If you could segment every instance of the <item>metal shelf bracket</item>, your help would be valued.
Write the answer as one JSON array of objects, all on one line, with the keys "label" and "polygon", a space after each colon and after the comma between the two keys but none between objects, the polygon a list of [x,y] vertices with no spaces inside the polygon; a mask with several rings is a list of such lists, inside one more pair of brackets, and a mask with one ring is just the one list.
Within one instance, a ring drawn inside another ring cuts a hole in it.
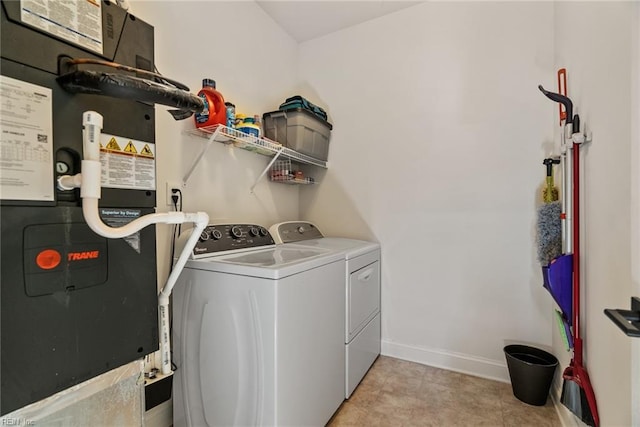
[{"label": "metal shelf bracket", "polygon": [[186,186],[187,183],[194,170],[206,153],[214,140],[218,137],[222,128],[217,126],[214,131],[209,135],[205,144],[203,144],[202,148],[199,154],[197,155],[188,171],[183,178],[183,186]]},{"label": "metal shelf bracket", "polygon": [[269,170],[282,153],[284,148],[280,148],[262,172],[257,178],[250,190],[251,193],[253,193],[255,188],[258,183]]},{"label": "metal shelf bracket", "polygon": [[604,312],[614,323],[617,326],[627,335],[631,337],[640,337],[640,298],[636,297],[631,297],[631,310],[615,309],[605,309]]}]

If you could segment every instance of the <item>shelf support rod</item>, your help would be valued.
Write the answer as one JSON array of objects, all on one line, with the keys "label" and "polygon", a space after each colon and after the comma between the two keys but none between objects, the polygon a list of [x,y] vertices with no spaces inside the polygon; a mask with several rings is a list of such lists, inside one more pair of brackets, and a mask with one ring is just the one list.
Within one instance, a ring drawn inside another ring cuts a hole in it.
[{"label": "shelf support rod", "polygon": [[207,141],[203,146],[200,152],[189,169],[185,175],[183,179],[183,186],[186,186],[187,182],[192,174],[196,167],[199,163],[208,150],[212,143],[216,138],[223,127],[218,125],[215,130],[209,137]]},{"label": "shelf support rod", "polygon": [[253,193],[255,188],[256,187],[258,183],[267,172],[272,166],[282,153],[284,149],[284,147],[280,147],[277,151],[275,155],[266,167],[258,177],[253,185],[250,190],[250,193]]}]

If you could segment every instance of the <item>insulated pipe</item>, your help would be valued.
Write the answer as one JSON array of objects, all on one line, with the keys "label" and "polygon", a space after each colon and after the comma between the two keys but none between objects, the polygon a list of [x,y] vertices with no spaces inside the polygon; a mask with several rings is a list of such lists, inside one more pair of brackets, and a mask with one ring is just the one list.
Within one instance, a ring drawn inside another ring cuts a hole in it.
[{"label": "insulated pipe", "polygon": [[160,344],[162,363],[162,374],[171,374],[170,345],[170,337],[168,311],[169,297],[174,286],[187,261],[189,255],[203,230],[208,224],[209,218],[207,214],[203,212],[192,213],[174,212],[149,214],[141,217],[121,227],[110,227],[103,222],[99,214],[98,202],[101,196],[101,174],[100,147],[99,143],[103,120],[100,114],[92,111],[88,111],[83,114],[83,154],[85,158],[82,162],[82,173],[74,176],[61,176],[58,180],[58,187],[65,190],[69,190],[80,187],[81,193],[83,214],[86,222],[95,233],[101,236],[112,239],[125,237],[137,232],[146,226],[160,223],[169,224],[181,224],[187,222],[195,223],[195,227],[159,296],[159,318]]}]

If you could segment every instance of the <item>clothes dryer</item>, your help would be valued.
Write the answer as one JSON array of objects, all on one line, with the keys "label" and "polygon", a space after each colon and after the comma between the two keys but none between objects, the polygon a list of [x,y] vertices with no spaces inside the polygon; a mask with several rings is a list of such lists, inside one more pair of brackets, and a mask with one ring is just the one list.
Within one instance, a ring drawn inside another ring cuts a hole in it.
[{"label": "clothes dryer", "polygon": [[323,248],[276,246],[266,229],[253,225],[211,225],[203,233],[174,290],[173,309],[173,350],[176,367],[174,382],[174,426],[188,426],[325,425],[344,399],[345,354],[344,349],[344,256]]},{"label": "clothes dryer", "polygon": [[380,273],[380,244],[359,240],[335,237],[325,237],[315,225],[309,222],[294,221],[275,224],[269,230],[277,244],[282,244],[286,247],[302,247],[317,249],[325,249],[342,255],[346,262],[343,274],[343,284],[346,302],[344,315],[345,319],[344,341],[345,361],[345,398],[349,398],[380,353],[381,343],[381,331],[380,288],[381,284]]}]

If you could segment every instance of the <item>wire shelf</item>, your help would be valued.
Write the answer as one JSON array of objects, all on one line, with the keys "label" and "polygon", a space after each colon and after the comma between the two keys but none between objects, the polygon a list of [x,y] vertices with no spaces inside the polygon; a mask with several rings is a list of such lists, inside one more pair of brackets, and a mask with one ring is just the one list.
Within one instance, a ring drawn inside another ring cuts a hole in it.
[{"label": "wire shelf", "polygon": [[270,176],[271,181],[285,184],[296,185],[304,185],[315,184],[315,180],[311,177],[305,177],[297,164],[288,159],[283,160],[276,160],[271,169]]},{"label": "wire shelf", "polygon": [[[213,126],[190,129],[184,132],[187,134],[206,139],[206,144],[204,144],[200,152],[196,157],[190,168],[183,178],[183,184],[186,185],[193,172],[208,150],[213,141],[233,146],[267,156],[272,157],[272,159],[256,180],[255,184],[250,188],[252,193],[258,182],[279,159],[283,159],[289,161],[294,160],[300,163],[327,168],[327,162],[297,152],[265,138],[260,138],[223,125],[215,125]],[[309,184],[314,183],[312,179],[308,179],[297,177],[292,178],[294,179],[280,181],[292,184]]]},{"label": "wire shelf", "polygon": [[232,144],[237,147],[260,154],[268,156],[273,156],[279,153],[279,156],[300,162],[306,164],[327,168],[326,161],[320,160],[285,147],[278,143],[265,138],[260,138],[247,134],[236,129],[221,125],[214,125],[214,126],[191,129],[186,131],[187,134],[193,135],[204,138],[209,138],[213,137],[216,142],[227,144]]}]

